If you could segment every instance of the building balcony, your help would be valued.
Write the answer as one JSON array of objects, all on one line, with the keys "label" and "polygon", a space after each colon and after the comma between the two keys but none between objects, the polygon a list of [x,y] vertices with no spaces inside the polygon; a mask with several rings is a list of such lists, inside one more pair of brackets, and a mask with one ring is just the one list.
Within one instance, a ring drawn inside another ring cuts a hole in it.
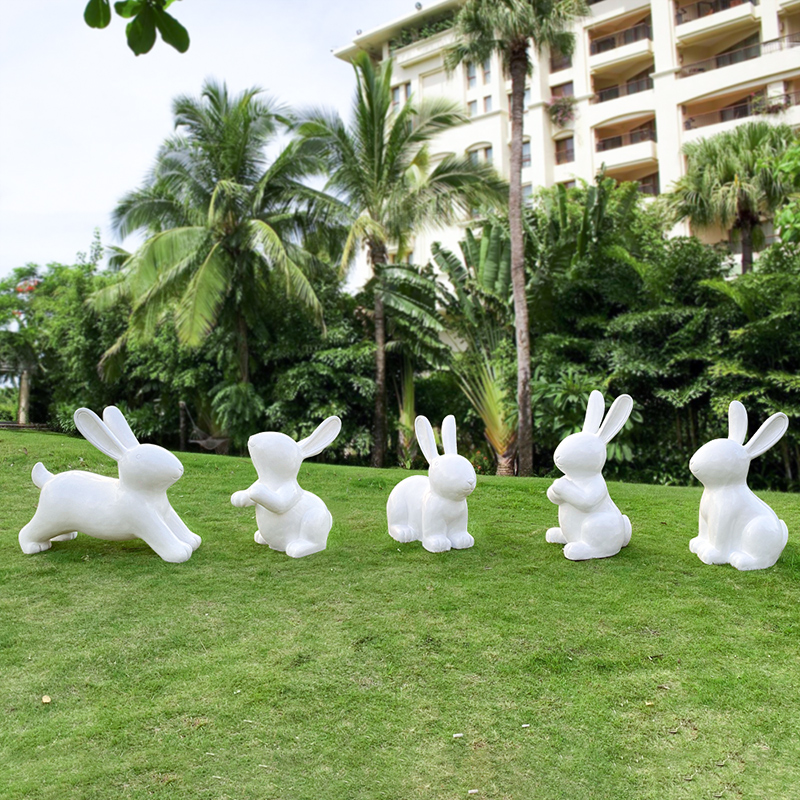
[{"label": "building balcony", "polygon": [[637,94],[653,88],[653,82],[652,78],[648,77],[637,80],[598,90],[591,100],[591,104],[603,103],[630,95]]},{"label": "building balcony", "polygon": [[800,0],[779,0],[779,7],[783,10],[795,10],[800,9]]},{"label": "building balcony", "polygon": [[771,120],[795,126],[800,120],[800,91],[768,96],[761,92],[719,109],[697,114],[688,114],[683,123],[685,132],[684,141],[689,141],[703,137],[707,137],[737,126],[741,120],[753,117]]},{"label": "building balcony", "polygon": [[657,138],[655,128],[643,128],[598,140],[596,144],[596,161],[601,161],[610,170],[649,164],[656,165],[658,160],[657,151]]},{"label": "building balcony", "polygon": [[630,61],[649,57],[652,61],[653,47],[651,25],[643,23],[621,31],[594,39],[590,45],[589,67],[594,72],[611,65],[618,66]]},{"label": "building balcony", "polygon": [[678,78],[685,78],[712,71],[762,57],[771,54],[793,49],[800,46],[800,32],[776,39],[750,45],[683,66],[678,73]]},{"label": "building balcony", "polygon": [[756,8],[759,0],[703,0],[677,8],[675,18],[676,22],[675,33],[678,42],[686,44],[697,42],[711,35],[732,33],[738,28],[751,27],[757,22]]}]

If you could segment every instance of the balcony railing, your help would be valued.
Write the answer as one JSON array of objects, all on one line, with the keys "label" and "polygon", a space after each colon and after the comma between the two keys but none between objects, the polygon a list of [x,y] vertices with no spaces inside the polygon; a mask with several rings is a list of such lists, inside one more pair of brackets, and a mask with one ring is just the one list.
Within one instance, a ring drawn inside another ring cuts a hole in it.
[{"label": "balcony railing", "polygon": [[573,162],[575,161],[575,152],[574,147],[559,151],[556,152],[556,164],[563,164]]},{"label": "balcony railing", "polygon": [[754,6],[759,5],[759,0],[702,0],[699,2],[695,2],[677,9],[675,17],[676,26],[687,23],[728,9],[747,4]]},{"label": "balcony railing", "polygon": [[557,52],[551,55],[550,60],[550,72],[557,72],[572,67],[572,57]]},{"label": "balcony railing", "polygon": [[684,130],[690,130],[730,121],[761,115],[768,115],[777,114],[793,106],[800,105],[800,92],[772,95],[768,97],[764,94],[758,94],[733,105],[713,111],[688,117],[684,122]]},{"label": "balcony railing", "polygon": [[646,77],[623,84],[599,90],[594,96],[591,101],[593,103],[603,103],[617,98],[642,92],[653,88],[653,81],[651,77]]},{"label": "balcony railing", "polygon": [[591,55],[594,55],[610,51],[619,47],[645,39],[651,39],[652,37],[650,24],[642,23],[637,25],[610,35],[599,38],[591,42],[590,51]]},{"label": "balcony railing", "polygon": [[596,152],[603,152],[647,141],[657,142],[656,128],[644,128],[615,136],[596,141]]},{"label": "balcony railing", "polygon": [[657,172],[655,175],[644,178],[639,181],[638,190],[640,194],[651,196],[657,196],[660,192],[660,184],[659,175]]},{"label": "balcony railing", "polygon": [[750,45],[684,66],[678,73],[678,77],[682,78],[740,63],[772,53],[800,46],[800,32],[776,39]]}]

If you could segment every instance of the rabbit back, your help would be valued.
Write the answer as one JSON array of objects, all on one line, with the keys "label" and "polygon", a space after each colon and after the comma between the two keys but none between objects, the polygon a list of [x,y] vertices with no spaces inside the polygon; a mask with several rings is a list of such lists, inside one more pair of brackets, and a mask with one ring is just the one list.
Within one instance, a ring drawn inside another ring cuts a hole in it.
[{"label": "rabbit back", "polygon": [[41,489],[38,507],[34,518],[39,525],[62,532],[78,531],[95,538],[111,541],[124,541],[139,538],[130,520],[136,518],[135,506],[131,507],[125,494],[120,491],[120,483],[118,479],[81,471],[74,470],[54,475]]}]

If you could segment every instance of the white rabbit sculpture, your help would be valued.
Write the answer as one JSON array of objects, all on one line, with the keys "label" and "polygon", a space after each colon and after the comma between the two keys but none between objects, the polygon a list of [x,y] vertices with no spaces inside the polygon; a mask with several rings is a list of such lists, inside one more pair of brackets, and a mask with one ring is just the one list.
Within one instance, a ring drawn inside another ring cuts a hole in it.
[{"label": "white rabbit sculpture", "polygon": [[186,562],[201,542],[200,537],[190,531],[169,503],[166,490],[183,475],[183,466],[176,456],[160,446],[139,443],[119,409],[110,405],[104,411],[102,420],[90,409],[80,408],[74,412],[75,425],[85,438],[103,453],[118,462],[119,480],[77,470],[53,475],[39,461],[32,470],[32,480],[41,490],[38,507],[32,519],[19,533],[19,543],[24,553],[31,554],[50,549],[52,541],[73,540],[79,531],[98,539],[113,541],[143,540],[165,561],[176,563]]},{"label": "white rabbit sculpture", "polygon": [[429,476],[411,476],[398,483],[390,494],[387,504],[388,533],[398,542],[421,541],[424,548],[431,552],[443,552],[452,549],[464,549],[473,546],[474,538],[467,532],[468,514],[466,499],[476,487],[475,471],[467,459],[457,454],[456,423],[454,416],[448,415],[442,423],[442,438],[444,454],[439,456],[432,427],[425,416],[416,416],[415,429],[420,448],[429,465]]},{"label": "white rabbit sculpture", "polygon": [[631,525],[627,516],[622,514],[610,497],[602,472],[607,456],[607,445],[626,423],[633,407],[632,397],[624,394],[616,398],[604,420],[604,396],[596,390],[590,394],[582,431],[566,437],[558,446],[554,455],[554,462],[564,476],[556,480],[547,491],[548,500],[559,506],[559,527],[550,528],[546,533],[546,542],[565,544],[564,557],[574,561],[609,557],[616,554],[629,543],[631,536]]},{"label": "white rabbit sculpture", "polygon": [[751,460],[765,452],[780,440],[788,428],[788,417],[782,413],[772,414],[745,445],[749,419],[745,407],[737,400],[729,404],[729,435],[727,439],[716,439],[705,444],[690,458],[690,470],[704,486],[699,515],[699,535],[690,541],[690,549],[706,564],[730,564],[739,570],[756,570],[773,567],[788,541],[788,527],[768,505],[758,498],[747,486],[747,477]]},{"label": "white rabbit sculpture", "polygon": [[304,490],[299,485],[297,479],[301,465],[304,459],[318,454],[335,440],[341,430],[341,420],[335,415],[324,420],[310,436],[298,442],[281,432],[264,432],[251,436],[248,441],[248,449],[259,479],[247,489],[235,492],[231,497],[231,503],[237,507],[256,506],[257,531],[254,536],[255,542],[283,552],[291,557],[298,558],[325,550],[333,519],[324,502],[314,494]]}]

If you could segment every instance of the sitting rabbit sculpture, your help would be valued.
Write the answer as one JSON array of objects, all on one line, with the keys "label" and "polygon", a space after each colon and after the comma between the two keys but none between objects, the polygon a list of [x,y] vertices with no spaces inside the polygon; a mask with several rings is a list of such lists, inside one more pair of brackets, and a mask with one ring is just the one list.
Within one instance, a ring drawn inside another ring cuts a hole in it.
[{"label": "sitting rabbit sculpture", "polygon": [[298,558],[324,550],[332,524],[332,517],[325,504],[319,497],[301,488],[297,480],[300,467],[304,459],[318,454],[335,440],[341,430],[341,420],[336,416],[331,416],[322,422],[310,436],[298,442],[280,432],[264,432],[251,436],[248,442],[248,449],[259,479],[247,489],[235,492],[231,497],[231,503],[237,507],[256,506],[257,531],[254,536],[256,542],[284,552],[291,557]]},{"label": "sitting rabbit sculpture", "polygon": [[746,445],[742,444],[747,436],[748,420],[745,407],[737,400],[729,404],[729,435],[727,439],[712,440],[701,447],[690,459],[690,470],[704,486],[699,515],[699,535],[691,540],[690,549],[706,564],[730,564],[739,570],[765,569],[775,564],[789,539],[787,526],[768,505],[758,498],[747,486],[747,477],[751,460],[765,452],[780,440],[788,428],[788,417],[778,412],[767,419]]},{"label": "sitting rabbit sculpture", "polygon": [[424,548],[431,552],[444,552],[452,548],[463,549],[471,547],[475,540],[467,531],[468,513],[466,499],[476,487],[475,471],[467,459],[457,454],[456,423],[454,416],[448,415],[442,423],[442,438],[444,455],[439,455],[432,426],[425,416],[416,417],[415,428],[419,446],[430,466],[428,476],[410,476],[394,486],[387,503],[387,516],[390,535],[400,543],[421,540]]},{"label": "sitting rabbit sculpture", "polygon": [[102,420],[88,408],[79,408],[74,415],[75,425],[87,440],[103,453],[119,463],[119,480],[82,471],[70,471],[53,476],[40,461],[32,470],[33,483],[42,490],[38,507],[32,519],[19,533],[19,543],[24,553],[31,554],[50,549],[52,541],[73,540],[79,531],[98,539],[114,541],[142,539],[165,561],[178,563],[187,561],[201,542],[201,538],[189,530],[169,503],[166,490],[183,475],[183,466],[176,456],[159,446],[139,443],[119,409],[111,405],[104,410]]},{"label": "sitting rabbit sculpture", "polygon": [[564,555],[571,560],[585,560],[613,556],[629,543],[631,536],[631,525],[628,517],[622,514],[610,497],[602,472],[607,457],[606,446],[624,426],[632,410],[633,402],[629,395],[621,395],[615,400],[604,420],[604,399],[602,394],[595,390],[590,395],[582,431],[566,437],[558,446],[554,455],[554,462],[564,476],[556,480],[547,491],[548,499],[559,506],[559,527],[551,528],[546,532],[546,542],[565,544]]}]

